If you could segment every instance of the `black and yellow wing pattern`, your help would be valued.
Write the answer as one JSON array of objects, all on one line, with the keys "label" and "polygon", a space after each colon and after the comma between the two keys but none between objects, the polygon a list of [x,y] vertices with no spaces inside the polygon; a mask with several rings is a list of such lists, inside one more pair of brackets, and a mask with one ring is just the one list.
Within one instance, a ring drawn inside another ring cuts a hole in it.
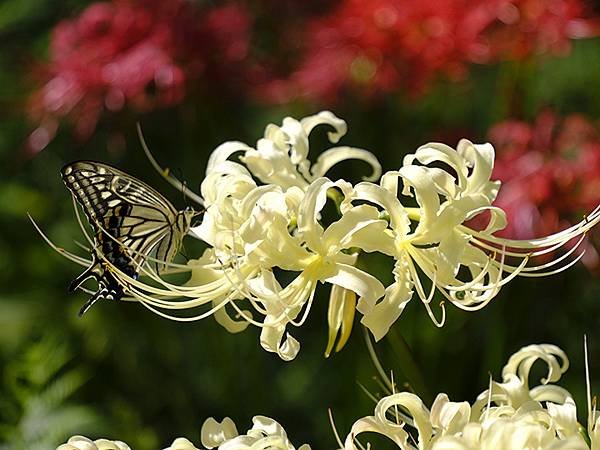
[{"label": "black and yellow wing pattern", "polygon": [[141,267],[150,255],[161,262],[156,264],[156,269],[160,270],[173,259],[181,246],[183,238],[190,228],[192,217],[197,213],[192,210],[177,211],[168,200],[155,190],[138,179],[104,163],[89,161],[79,161],[67,165],[61,171],[63,181],[82,208],[94,232],[94,243],[91,266],[71,283],[69,290],[73,291],[78,288],[89,278],[96,278],[100,288],[80,310],[81,316],[99,299],[119,300],[124,294],[123,287],[111,272],[111,265],[133,278],[137,278]]}]

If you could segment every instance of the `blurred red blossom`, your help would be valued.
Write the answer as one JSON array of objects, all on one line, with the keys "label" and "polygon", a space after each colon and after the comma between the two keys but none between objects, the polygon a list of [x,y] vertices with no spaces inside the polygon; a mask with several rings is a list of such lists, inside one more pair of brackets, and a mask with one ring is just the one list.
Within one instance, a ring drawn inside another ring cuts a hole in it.
[{"label": "blurred red blossom", "polygon": [[[552,111],[546,111],[539,115],[534,124],[517,121],[505,121],[494,126],[489,133],[489,138],[496,148],[496,160],[492,179],[502,180],[502,186],[495,204],[506,211],[509,225],[497,235],[518,239],[530,239],[556,232],[580,220],[582,216],[598,206],[600,199],[600,131],[597,125],[579,114],[574,114],[560,120]],[[584,262],[591,267],[600,267],[600,261],[597,252],[588,244]]]},{"label": "blurred red blossom", "polygon": [[92,3],[76,18],[59,23],[53,31],[49,51],[49,62],[44,68],[46,83],[32,97],[29,109],[32,118],[42,124],[29,137],[29,147],[34,151],[40,151],[52,139],[60,120],[65,119],[73,124],[77,135],[85,139],[93,132],[103,111],[117,112],[127,106],[137,111],[148,111],[158,107],[176,104],[183,99],[191,80],[209,81],[212,87],[241,71],[231,70],[246,57],[249,39],[250,19],[244,8],[234,3],[202,12],[190,2],[183,0],[115,0],[111,2]]},{"label": "blurred red blossom", "polygon": [[414,95],[422,93],[435,77],[442,75],[456,81],[465,78],[471,63],[489,63],[510,59],[521,59],[535,53],[568,53],[571,39],[593,36],[598,33],[598,23],[587,18],[582,0],[486,0],[475,2],[464,0],[342,0],[332,12],[307,24],[306,45],[300,64],[288,79],[275,81],[267,85],[263,92],[264,97],[272,101],[285,101],[297,96],[323,101],[334,101],[344,89],[357,88],[364,94],[402,90]]},{"label": "blurred red blossom", "polygon": [[247,0],[226,1],[215,5],[187,0],[114,0],[92,4],[76,17],[59,23],[52,33],[48,61],[42,68],[42,87],[33,94],[29,106],[30,117],[39,125],[27,141],[32,151],[40,151],[51,140],[61,122],[70,122],[81,139],[92,135],[103,112],[116,112],[127,108],[139,112],[175,105],[192,93],[231,93],[265,103],[280,103],[300,98],[326,103],[337,100],[345,90],[352,89],[362,96],[401,90],[413,95],[422,94],[439,75],[458,81],[467,77],[469,64],[524,58],[535,53],[566,53],[571,39],[596,35],[598,28],[596,22],[588,17],[581,0],[483,0],[479,2],[459,0],[368,0],[251,2]]}]

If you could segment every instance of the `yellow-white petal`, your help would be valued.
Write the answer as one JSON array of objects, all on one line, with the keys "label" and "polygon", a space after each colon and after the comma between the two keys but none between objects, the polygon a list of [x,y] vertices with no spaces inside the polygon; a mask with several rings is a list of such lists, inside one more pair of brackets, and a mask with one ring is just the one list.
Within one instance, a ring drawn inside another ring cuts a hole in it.
[{"label": "yellow-white petal", "polygon": [[225,417],[220,423],[213,418],[211,417],[206,419],[201,429],[201,444],[208,449],[211,449],[219,446],[228,440],[235,438],[239,434],[234,422],[229,417]]},{"label": "yellow-white petal", "polygon": [[373,335],[377,342],[386,335],[393,323],[397,320],[412,297],[413,293],[412,289],[413,285],[408,268],[408,262],[405,255],[397,262],[394,270],[395,276],[395,282],[385,289],[385,295],[381,301],[374,306],[371,310],[366,312],[360,322],[367,327]]},{"label": "yellow-white petal", "polygon": [[372,175],[363,177],[364,181],[370,181],[374,182],[380,178],[382,170],[381,165],[375,156],[370,152],[366,150],[347,146],[341,146],[328,149],[321,154],[311,169],[312,179],[324,176],[331,168],[340,162],[351,159],[361,160],[371,166]]}]

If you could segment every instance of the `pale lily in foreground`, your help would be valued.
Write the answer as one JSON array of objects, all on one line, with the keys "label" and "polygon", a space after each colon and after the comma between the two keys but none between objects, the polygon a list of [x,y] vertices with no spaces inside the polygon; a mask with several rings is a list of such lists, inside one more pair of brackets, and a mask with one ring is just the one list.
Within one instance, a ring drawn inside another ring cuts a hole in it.
[{"label": "pale lily in foreground", "polygon": [[[269,449],[278,450],[295,450],[296,448],[289,440],[287,434],[282,426],[276,421],[270,418],[263,416],[255,416],[253,419],[253,427],[244,434],[240,435],[231,419],[226,418],[220,423],[212,418],[207,419],[202,426],[201,435],[202,444],[206,449],[233,450],[265,450]],[[307,444],[302,444],[297,450],[311,450],[311,447]]]},{"label": "pale lily in foreground", "polygon": [[[491,381],[489,389],[481,393],[472,406],[467,402],[451,402],[446,394],[439,394],[429,411],[419,397],[411,393],[395,393],[380,400],[373,416],[362,418],[355,422],[344,443],[338,442],[344,450],[354,450],[365,447],[358,444],[358,434],[373,433],[385,436],[403,450],[482,450],[507,449],[598,450],[600,430],[595,422],[595,412],[588,411],[590,422],[587,432],[577,421],[576,405],[568,391],[554,384],[568,368],[568,359],[562,350],[553,345],[543,344],[526,346],[513,355],[503,369],[503,383]],[[528,378],[531,367],[539,359],[548,366],[548,373],[540,386],[530,388]]]},{"label": "pale lily in foreground", "polygon": [[[240,435],[234,423],[230,418],[226,418],[220,423],[211,417],[204,422],[201,431],[202,448],[198,448],[186,438],[177,438],[166,450],[209,450],[213,449],[224,450],[296,450],[295,446],[290,442],[284,429],[279,423],[272,419],[264,416],[254,416],[252,428],[245,433]],[[65,444],[60,445],[56,450],[131,450],[129,446],[123,442],[104,439],[92,440],[82,436],[74,436]],[[309,445],[305,444],[300,446],[297,450],[311,450]]]},{"label": "pale lily in foreground", "polygon": [[[308,317],[318,283],[331,284],[328,315],[329,333],[326,355],[343,347],[351,331],[356,310],[362,315],[361,321],[378,340],[384,337],[416,293],[434,323],[441,327],[445,320],[444,300],[468,311],[480,309],[489,303],[506,283],[518,275],[536,277],[556,273],[574,264],[583,254],[578,248],[588,230],[600,222],[600,209],[596,209],[581,223],[553,235],[529,241],[506,240],[492,235],[506,225],[505,213],[492,205],[501,183],[490,180],[494,161],[494,148],[489,144],[476,145],[466,140],[460,141],[456,150],[439,143],[426,144],[404,158],[402,168],[381,174],[381,167],[371,152],[351,147],[337,146],[325,151],[311,167],[308,157],[308,135],[320,123],[333,128],[328,139],[336,144],[346,131],[346,123],[327,111],[300,120],[285,118],[281,126],[269,125],[255,148],[239,142],[226,142],[211,154],[201,192],[206,209],[201,223],[189,233],[209,246],[202,256],[183,265],[169,264],[171,272],[190,272],[187,283],[178,285],[151,269],[150,263],[140,269],[145,280],[133,279],[106,261],[128,295],[161,316],[180,321],[198,320],[211,315],[230,332],[240,332],[250,324],[261,327],[261,347],[289,361],[298,354],[300,343],[288,333],[288,326],[301,326]],[[325,177],[330,167],[347,159],[359,159],[371,165],[373,175],[358,184]],[[394,281],[386,286],[359,263],[363,253],[380,253],[394,259]],[[485,230],[473,230],[466,224],[471,218],[484,213],[490,216]],[[535,264],[538,259],[568,244],[570,249],[555,259]],[[83,265],[88,262],[61,249],[62,254]],[[442,307],[438,318],[431,305],[434,300]],[[231,158],[240,152],[239,161]]]},{"label": "pale lily in foreground", "polygon": [[[512,355],[502,371],[503,382],[490,381],[489,388],[481,393],[474,403],[450,401],[446,394],[438,394],[431,408],[427,408],[419,397],[409,392],[394,393],[381,399],[377,404],[373,415],[356,420],[343,443],[334,429],[341,450],[358,450],[366,447],[358,441],[365,441],[364,433],[374,433],[385,437],[402,450],[487,450],[508,449],[549,450],[600,450],[600,419],[596,411],[591,409],[591,400],[588,396],[588,430],[577,422],[577,407],[570,393],[556,384],[569,367],[568,358],[561,349],[552,344],[528,345]],[[252,427],[244,434],[239,433],[233,421],[227,418],[219,422],[212,418],[206,419],[201,430],[201,447],[184,438],[177,438],[166,450],[196,450],[207,449],[230,450],[295,450],[284,428],[273,419],[263,416],[254,416]],[[102,439],[94,441],[81,436],[74,436],[56,450],[131,450],[124,442]],[[530,387],[529,378],[531,368],[538,361],[545,363],[548,371],[538,386]],[[310,450],[311,446],[304,444],[297,450]]]},{"label": "pale lily in foreground", "polygon": [[[364,205],[349,208],[338,221],[334,222],[325,229],[316,221],[325,202],[328,188],[338,187],[344,190],[350,189],[350,185],[344,182],[333,183],[324,177],[312,182],[298,207],[297,230],[291,235],[288,229],[289,223],[275,211],[255,216],[255,221],[241,232],[242,239],[246,242],[245,256],[250,263],[260,266],[262,271],[260,276],[243,282],[245,298],[253,298],[262,305],[264,317],[261,344],[267,350],[276,352],[284,359],[292,359],[297,354],[298,345],[290,335],[280,344],[287,323],[298,326],[303,323],[310,309],[318,282],[325,282],[353,292],[360,298],[356,309],[364,313],[372,307],[377,299],[383,295],[384,287],[375,277],[355,267],[356,254],[344,251],[354,248],[363,248],[371,234],[381,233],[386,226],[386,222],[379,219],[376,208]],[[282,289],[272,270],[273,266],[299,274]],[[295,320],[304,308],[304,313],[299,321]]]},{"label": "pale lily in foreground", "polygon": [[94,441],[83,436],[73,436],[66,443],[59,446],[56,450],[131,450],[127,444],[121,441],[113,441],[106,439],[98,439]]}]

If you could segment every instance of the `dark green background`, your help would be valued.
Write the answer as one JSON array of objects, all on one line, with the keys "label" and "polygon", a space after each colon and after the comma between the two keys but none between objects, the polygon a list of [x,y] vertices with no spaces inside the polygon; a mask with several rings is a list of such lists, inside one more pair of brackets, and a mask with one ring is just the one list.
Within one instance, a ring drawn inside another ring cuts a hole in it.
[{"label": "dark green background", "polygon": [[[338,105],[290,104],[271,108],[237,97],[191,96],[179,107],[138,116],[130,111],[104,117],[90,141],[79,143],[65,126],[47,148],[33,158],[25,153],[23,143],[35,125],[25,120],[22,107],[35,84],[29,75],[32,61],[45,56],[49,30],[59,19],[79,12],[86,2],[76,0],[62,1],[59,9],[51,0],[4,0],[0,9],[0,437],[10,449],[49,449],[73,434],[120,439],[141,450],[166,447],[176,436],[186,436],[199,445],[199,428],[206,417],[232,416],[241,432],[249,428],[252,415],[264,414],[281,421],[295,444],[311,443],[314,448],[335,448],[326,409],[332,408],[340,434],[345,435],[356,418],[371,414],[374,406],[357,383],[376,393],[375,373],[358,325],[344,351],[325,360],[322,355],[327,341],[327,291],[321,288],[306,326],[291,331],[303,343],[299,356],[290,364],[260,349],[256,327],[238,335],[230,335],[211,319],[186,325],[162,320],[137,304],[104,302],[91,309],[82,320],[76,316],[86,294],[66,294],[66,286],[81,270],[46,247],[25,216],[29,212],[58,244],[74,250],[73,239],[80,239],[69,196],[58,175],[61,166],[75,159],[94,159],[111,163],[157,187],[179,207],[186,206],[180,194],[161,180],[147,161],[135,136],[135,122],[141,121],[146,138],[158,159],[195,187],[202,181],[206,161],[213,147],[226,140],[242,140],[254,145],[268,122],[279,123],[285,115],[300,117],[328,108],[347,121],[350,129],[342,143],[372,150],[388,171],[399,166],[404,154],[435,138],[461,135],[480,142],[491,125],[508,117],[532,120],[543,107],[552,106],[560,115],[580,111],[594,120],[600,116],[600,39],[576,42],[570,56],[472,68],[470,80],[456,85],[440,81],[426,96],[411,101],[400,93],[368,101],[347,96]],[[570,356],[572,367],[561,384],[575,395],[581,421],[585,421],[583,334],[588,333],[593,388],[600,391],[600,282],[581,265],[548,279],[513,281],[485,310],[469,314],[449,306],[446,327],[435,329],[418,299],[412,302],[394,328],[409,344],[429,392],[418,392],[431,402],[430,393],[447,392],[452,400],[471,400],[487,386],[490,372],[496,380],[509,356],[523,345],[545,342],[561,346]],[[393,370],[399,385],[407,380],[387,338],[377,346],[386,369]],[[324,130],[318,130],[312,142],[312,159],[325,148]],[[365,168],[358,163],[345,167],[344,177],[356,182]],[[108,144],[116,134],[123,134],[127,146],[116,152]],[[382,277],[390,276],[388,261],[373,260]]]}]

